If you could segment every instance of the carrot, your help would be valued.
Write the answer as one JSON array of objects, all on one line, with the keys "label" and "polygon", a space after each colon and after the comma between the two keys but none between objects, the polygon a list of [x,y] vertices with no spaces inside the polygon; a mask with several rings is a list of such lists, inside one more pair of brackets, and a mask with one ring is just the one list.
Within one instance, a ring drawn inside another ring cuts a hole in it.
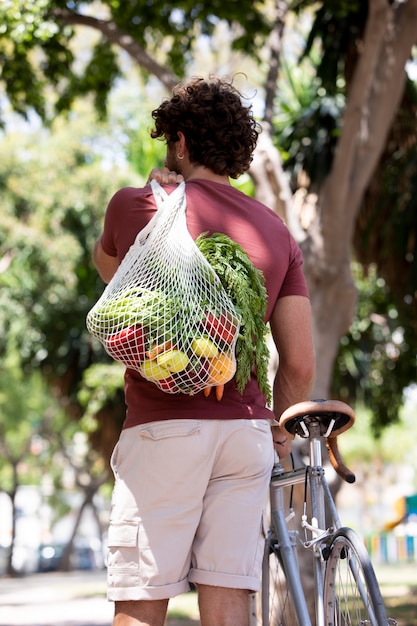
[{"label": "carrot", "polygon": [[216,398],[219,402],[222,399],[224,391],[224,384],[220,384],[222,385],[217,385],[215,388],[215,392]]},{"label": "carrot", "polygon": [[166,341],[165,343],[158,345],[154,345],[150,350],[145,353],[145,357],[150,360],[152,360],[156,359],[158,355],[173,348],[173,345],[171,341]]},{"label": "carrot", "polygon": [[203,390],[204,395],[206,398],[209,397],[209,396],[211,392],[212,387],[210,386],[206,387]]},{"label": "carrot", "polygon": [[[222,384],[214,386],[216,398],[219,402],[222,398],[224,393],[224,384]],[[208,398],[211,392],[212,386],[208,386],[203,389],[204,397]]]}]

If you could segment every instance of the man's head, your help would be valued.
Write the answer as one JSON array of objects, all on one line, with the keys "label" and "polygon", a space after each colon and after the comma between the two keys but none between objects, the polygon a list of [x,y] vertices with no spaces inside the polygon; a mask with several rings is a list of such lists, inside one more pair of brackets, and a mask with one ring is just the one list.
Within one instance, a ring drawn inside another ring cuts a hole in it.
[{"label": "man's head", "polygon": [[260,127],[253,118],[251,108],[243,105],[240,94],[231,83],[217,78],[208,79],[195,78],[186,83],[177,85],[173,90],[172,98],[163,102],[152,114],[156,127],[151,133],[152,138],[164,138],[167,142],[167,156],[174,154],[181,136],[184,138],[190,163],[204,166],[216,174],[236,178],[249,169],[259,133]]}]

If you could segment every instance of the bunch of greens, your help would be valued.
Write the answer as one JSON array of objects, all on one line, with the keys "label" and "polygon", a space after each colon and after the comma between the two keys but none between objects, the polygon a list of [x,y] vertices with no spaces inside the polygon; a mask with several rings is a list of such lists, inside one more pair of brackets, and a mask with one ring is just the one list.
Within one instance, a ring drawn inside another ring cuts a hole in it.
[{"label": "bunch of greens", "polygon": [[136,287],[128,288],[116,298],[103,303],[98,303],[94,309],[87,315],[87,324],[94,335],[105,340],[110,332],[114,333],[134,324],[139,324],[147,328],[150,337],[157,339],[156,335],[168,335],[173,332],[172,321],[184,307],[182,301],[174,297],[167,297],[163,291],[157,289],[153,290]]},{"label": "bunch of greens", "polygon": [[237,389],[242,393],[251,376],[251,371],[255,372],[261,391],[265,394],[267,401],[271,402],[271,391],[268,378],[269,351],[266,343],[267,327],[264,320],[267,304],[267,295],[264,277],[261,271],[255,268],[248,256],[241,246],[224,234],[216,233],[209,237],[205,234],[200,235],[196,241],[197,246],[215,271],[228,295],[242,319],[240,334],[236,346],[237,369],[236,374]]}]

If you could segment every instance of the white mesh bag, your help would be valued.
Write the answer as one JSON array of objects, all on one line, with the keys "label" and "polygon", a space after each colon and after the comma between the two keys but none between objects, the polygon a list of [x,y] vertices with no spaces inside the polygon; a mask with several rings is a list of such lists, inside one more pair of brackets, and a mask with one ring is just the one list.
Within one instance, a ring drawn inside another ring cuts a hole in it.
[{"label": "white mesh bag", "polygon": [[241,320],[214,270],[197,247],[187,228],[185,183],[181,183],[169,196],[156,181],[151,181],[152,189],[158,210],[146,226],[140,232],[99,300],[87,315],[87,327],[90,333],[100,340],[111,357],[138,371],[145,378],[167,393],[183,393],[191,395],[211,386],[221,386],[232,378],[236,370],[235,348]]}]

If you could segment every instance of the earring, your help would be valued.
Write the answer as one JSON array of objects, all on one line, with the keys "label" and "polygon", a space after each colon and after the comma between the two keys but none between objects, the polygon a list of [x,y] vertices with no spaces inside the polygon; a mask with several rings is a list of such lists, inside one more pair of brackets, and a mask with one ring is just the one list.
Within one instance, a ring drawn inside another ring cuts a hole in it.
[{"label": "earring", "polygon": [[184,157],[184,155],[180,155],[178,152],[177,155],[176,155],[179,160],[182,160]]}]

